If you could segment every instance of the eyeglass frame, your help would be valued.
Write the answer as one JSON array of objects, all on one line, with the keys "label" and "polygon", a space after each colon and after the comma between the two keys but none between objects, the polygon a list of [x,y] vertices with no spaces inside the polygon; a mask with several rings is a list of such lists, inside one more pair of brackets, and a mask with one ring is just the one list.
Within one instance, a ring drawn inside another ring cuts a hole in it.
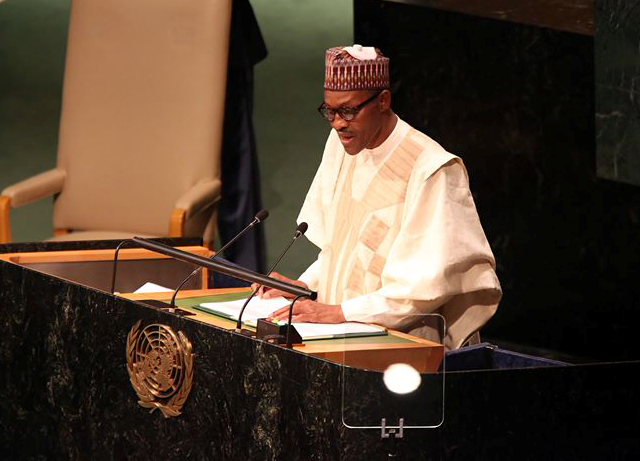
[{"label": "eyeglass frame", "polygon": [[[323,118],[329,122],[333,122],[335,119],[335,115],[338,114],[343,120],[348,122],[354,120],[360,111],[369,103],[378,97],[384,90],[383,89],[361,103],[354,107],[345,106],[334,109],[330,108],[327,104],[323,102],[317,109],[320,114]],[[348,119],[343,115],[344,110],[348,110],[353,113],[352,117]],[[327,118],[323,113],[323,109],[329,110],[332,115],[331,119]]]}]

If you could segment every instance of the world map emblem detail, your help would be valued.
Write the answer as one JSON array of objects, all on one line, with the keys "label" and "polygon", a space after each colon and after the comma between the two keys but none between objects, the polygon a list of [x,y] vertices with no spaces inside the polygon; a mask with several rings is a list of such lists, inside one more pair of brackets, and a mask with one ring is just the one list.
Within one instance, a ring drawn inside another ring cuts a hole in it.
[{"label": "world map emblem detail", "polygon": [[159,409],[165,418],[179,416],[182,408],[191,390],[193,375],[193,356],[191,343],[181,331],[176,334],[170,327],[160,324],[153,324],[141,329],[141,321],[138,321],[131,329],[127,337],[126,353],[127,369],[131,384],[139,399],[139,405],[152,411]]}]

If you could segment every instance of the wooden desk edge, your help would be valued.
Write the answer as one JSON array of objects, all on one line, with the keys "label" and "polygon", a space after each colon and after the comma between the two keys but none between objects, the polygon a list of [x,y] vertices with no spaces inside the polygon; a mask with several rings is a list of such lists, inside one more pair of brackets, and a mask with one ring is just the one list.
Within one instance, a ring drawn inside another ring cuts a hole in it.
[{"label": "wooden desk edge", "polygon": [[[346,342],[320,343],[313,341],[308,341],[303,344],[294,346],[294,350],[317,357],[321,359],[339,363],[347,361],[347,365],[353,366],[363,363],[366,369],[375,369],[369,361],[365,359],[350,363],[344,354],[373,354],[377,356],[383,354],[396,356],[398,361],[407,362],[412,361],[412,355],[419,351],[425,351],[429,358],[430,366],[420,366],[421,371],[433,371],[439,361],[438,357],[442,357],[444,353],[444,345],[394,330],[386,329],[389,334],[411,341],[407,343],[350,343]],[[178,293],[177,298],[181,299],[196,298],[221,294],[249,292],[251,288],[213,288],[215,289],[187,290]],[[235,326],[235,321],[207,314],[190,307],[181,307],[195,314],[191,319],[228,330],[233,330]],[[161,292],[159,293],[131,293],[119,294],[124,298],[136,301],[148,299],[167,300],[171,297],[171,292]],[[393,362],[393,358],[389,357],[383,368],[388,364]],[[377,371],[384,371],[379,367]]]},{"label": "wooden desk edge", "polygon": [[[22,252],[1,254],[0,259],[17,264],[49,263],[58,262],[108,261],[114,258],[115,249],[96,249],[94,250],[70,250],[38,252]],[[149,250],[140,248],[122,248],[119,253],[119,260],[142,259],[166,259],[171,257],[165,255],[159,254]],[[211,256],[212,252],[208,249],[201,246],[176,247],[176,248],[190,253],[205,257]]]}]

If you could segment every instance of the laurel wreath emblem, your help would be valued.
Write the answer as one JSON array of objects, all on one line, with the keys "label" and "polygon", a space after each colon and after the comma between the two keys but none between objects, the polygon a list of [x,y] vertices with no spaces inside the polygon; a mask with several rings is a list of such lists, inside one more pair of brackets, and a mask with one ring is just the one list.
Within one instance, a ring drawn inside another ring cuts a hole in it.
[{"label": "laurel wreath emblem", "polygon": [[140,319],[131,329],[127,337],[126,351],[127,369],[131,384],[139,399],[139,405],[150,410],[150,414],[157,409],[161,411],[165,418],[180,416],[182,408],[191,390],[193,375],[193,356],[191,343],[180,330],[176,336],[171,328],[165,325],[155,324],[142,328]]}]

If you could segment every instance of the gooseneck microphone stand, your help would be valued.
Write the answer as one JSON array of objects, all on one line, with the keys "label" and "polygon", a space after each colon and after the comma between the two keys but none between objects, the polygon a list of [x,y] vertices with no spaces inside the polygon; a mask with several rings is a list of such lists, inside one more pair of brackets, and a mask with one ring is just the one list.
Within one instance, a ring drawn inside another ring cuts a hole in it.
[{"label": "gooseneck microphone stand", "polygon": [[307,296],[314,301],[317,297],[317,293],[299,286],[285,282],[242,268],[223,262],[206,258],[177,249],[170,246],[138,237],[134,237],[132,241],[142,247],[172,257],[176,259],[196,265],[202,266],[214,271],[252,283],[256,283],[261,284],[270,288],[277,289],[296,296],[302,295]]},{"label": "gooseneck microphone stand", "polygon": [[[290,242],[285,248],[276,261],[271,267],[266,275],[269,276],[273,271],[296,240],[304,234],[308,228],[308,224],[305,222],[301,222],[298,226],[295,231],[294,236]],[[236,327],[236,332],[242,333],[246,333],[246,331],[242,329],[242,317],[246,307],[251,300],[262,286],[258,285],[253,291],[247,299],[243,305],[240,311],[237,322]]]},{"label": "gooseneck microphone stand", "polygon": [[[257,224],[265,220],[269,214],[267,210],[260,210],[255,216],[253,221],[237,234],[210,258],[212,260],[225,251],[234,242]],[[178,286],[174,291],[171,300],[170,305],[171,309],[175,307],[175,302],[177,294],[182,287],[203,268],[200,266],[190,273]]]}]

